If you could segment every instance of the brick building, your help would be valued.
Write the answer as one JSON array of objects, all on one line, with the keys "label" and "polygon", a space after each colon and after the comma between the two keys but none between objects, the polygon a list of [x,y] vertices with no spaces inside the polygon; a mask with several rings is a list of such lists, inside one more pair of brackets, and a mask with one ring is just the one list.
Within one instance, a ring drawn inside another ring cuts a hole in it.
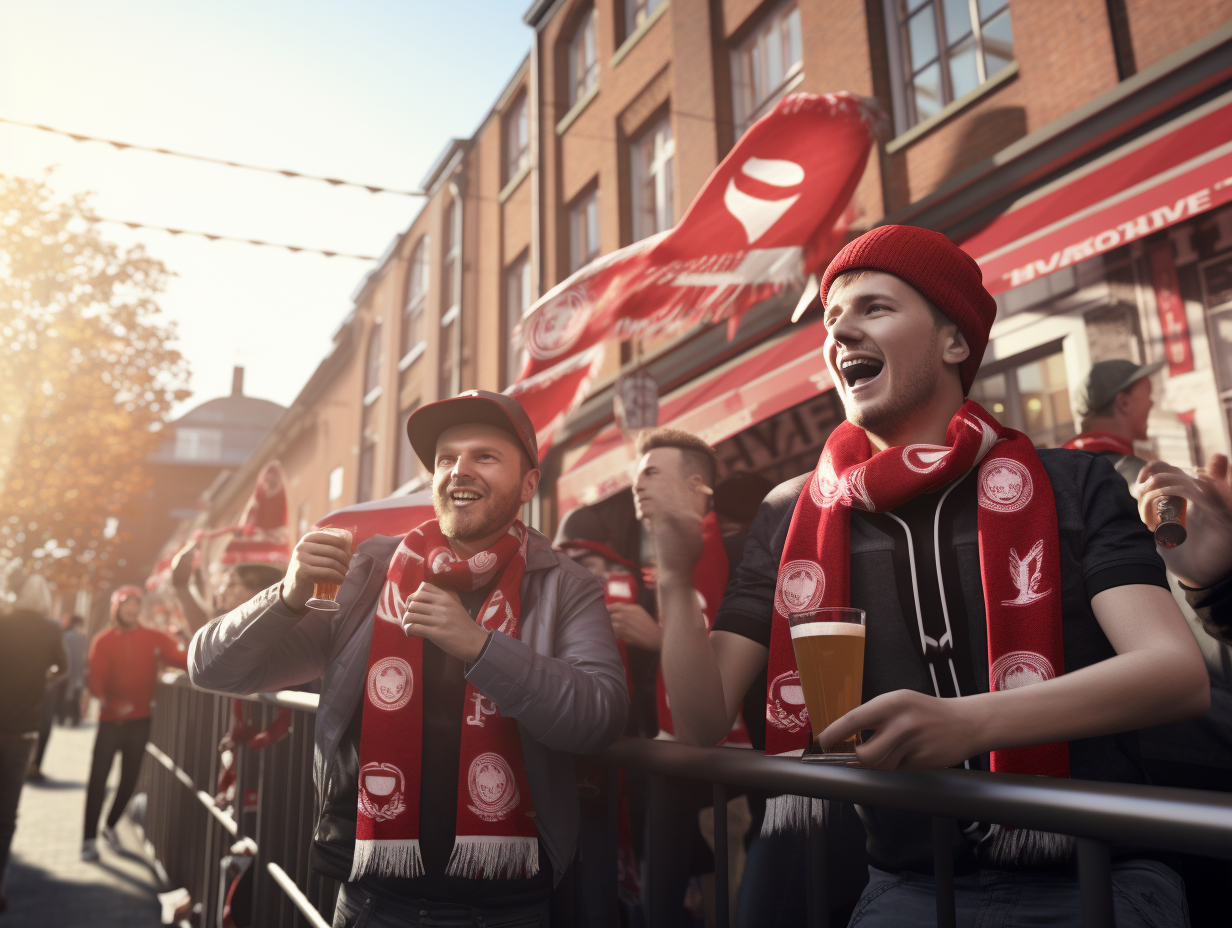
[{"label": "brick building", "polygon": [[[417,488],[425,477],[402,431],[415,406],[468,388],[504,389],[521,365],[513,327],[534,299],[591,259],[672,226],[746,127],[788,93],[846,91],[876,100],[889,118],[854,196],[855,233],[884,222],[912,223],[944,231],[981,261],[1001,311],[974,396],[1041,444],[1060,444],[1076,430],[1071,400],[1088,364],[1107,356],[1171,362],[1155,383],[1160,408],[1151,425],[1157,451],[1182,464],[1228,447],[1232,375],[1232,206],[1222,206],[1232,192],[1232,1],[1195,0],[1180,7],[1143,0],[863,0],[535,0],[524,17],[531,30],[529,54],[471,138],[450,140],[424,181],[425,207],[359,287],[330,354],[245,468],[215,496],[212,524],[237,516],[264,460],[279,458],[287,471],[294,531],[339,506]],[[730,341],[720,325],[648,345],[612,345],[590,396],[558,432],[533,518],[549,530],[566,508],[621,496],[631,454],[612,422],[613,380],[622,369],[644,368],[659,385],[661,421],[694,428],[718,445],[726,467],[781,479],[807,469],[841,413],[822,370],[816,318],[788,321],[800,294],[787,292],[750,310]]]}]

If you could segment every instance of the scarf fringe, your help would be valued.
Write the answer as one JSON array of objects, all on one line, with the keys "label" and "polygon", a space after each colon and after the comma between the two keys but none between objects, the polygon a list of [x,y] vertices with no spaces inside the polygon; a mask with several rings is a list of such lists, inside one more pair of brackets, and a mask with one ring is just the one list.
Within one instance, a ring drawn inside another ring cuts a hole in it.
[{"label": "scarf fringe", "polygon": [[350,881],[355,881],[364,876],[415,878],[425,874],[421,854],[419,839],[397,840],[367,840],[356,840]]},{"label": "scarf fringe", "polygon": [[988,833],[980,842],[980,849],[990,862],[997,866],[1015,865],[1020,866],[1035,866],[1063,864],[1071,860],[1077,841],[1073,836],[1021,828],[1011,828],[998,824],[992,824]]},{"label": "scarf fringe", "polygon": [[765,815],[760,833],[764,837],[779,833],[804,833],[810,820],[815,824],[825,827],[831,816],[827,808],[828,800],[790,795],[781,795],[767,799]]},{"label": "scarf fringe", "polygon": [[478,835],[474,836],[457,836],[446,871],[447,875],[472,879],[525,878],[536,875],[539,871],[539,843],[537,837],[493,836]]}]

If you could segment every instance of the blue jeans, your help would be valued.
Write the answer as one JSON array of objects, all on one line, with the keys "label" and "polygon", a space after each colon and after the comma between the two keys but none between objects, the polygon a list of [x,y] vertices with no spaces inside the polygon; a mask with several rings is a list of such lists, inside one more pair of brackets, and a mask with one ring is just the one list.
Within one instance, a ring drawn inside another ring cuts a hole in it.
[{"label": "blue jeans", "polygon": [[361,883],[344,883],[340,889],[333,920],[333,928],[548,928],[548,902],[514,909],[499,910],[400,898],[384,891],[367,888]]},{"label": "blue jeans", "polygon": [[[1081,912],[1078,880],[1067,873],[1008,872],[987,870],[955,878],[956,922],[959,928],[1018,928],[1037,926],[1052,928],[1081,928]],[[1114,917],[1117,928],[1186,928],[1190,924],[1182,880],[1170,867],[1152,860],[1131,860],[1113,864],[1112,875]],[[912,928],[935,923],[936,911],[933,876],[914,873],[890,873],[869,867],[870,880],[850,919],[849,928]]]}]

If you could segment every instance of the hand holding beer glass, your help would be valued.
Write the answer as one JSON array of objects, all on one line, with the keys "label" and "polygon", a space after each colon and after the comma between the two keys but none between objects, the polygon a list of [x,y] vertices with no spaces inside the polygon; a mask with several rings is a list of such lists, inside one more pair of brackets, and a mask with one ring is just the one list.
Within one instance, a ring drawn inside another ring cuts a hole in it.
[{"label": "hand holding beer glass", "polygon": [[801,758],[807,762],[857,764],[855,749],[862,741],[858,732],[839,744],[821,745],[816,742],[817,735],[847,713],[861,705],[866,613],[862,610],[849,607],[829,607],[789,614],[789,624],[799,675],[802,700],[806,707],[813,739],[812,750],[819,753],[807,753]]},{"label": "hand holding beer glass", "polygon": [[[309,608],[321,611],[336,611],[340,608],[336,598],[341,585],[337,582],[327,581],[315,581],[313,587],[313,596],[304,604]],[[353,537],[357,527],[353,526],[340,527],[328,526],[314,530],[337,537],[344,543],[347,561],[350,559]]]}]

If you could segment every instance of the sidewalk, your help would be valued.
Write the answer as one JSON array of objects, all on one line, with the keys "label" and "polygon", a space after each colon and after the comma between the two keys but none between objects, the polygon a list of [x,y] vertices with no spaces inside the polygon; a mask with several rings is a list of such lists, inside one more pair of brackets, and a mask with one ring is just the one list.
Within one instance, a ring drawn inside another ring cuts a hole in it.
[{"label": "sidewalk", "polygon": [[[80,861],[86,784],[95,731],[92,721],[74,729],[54,727],[42,768],[48,779],[41,784],[27,783],[23,789],[5,891],[9,911],[0,917],[2,928],[142,928],[160,925],[160,907],[155,895],[159,886],[150,868],[137,850],[139,845],[131,826],[123,819],[117,829],[130,853],[121,856],[99,841],[101,860],[95,864]],[[117,757],[109,782],[108,804],[118,778],[119,762]]]}]

